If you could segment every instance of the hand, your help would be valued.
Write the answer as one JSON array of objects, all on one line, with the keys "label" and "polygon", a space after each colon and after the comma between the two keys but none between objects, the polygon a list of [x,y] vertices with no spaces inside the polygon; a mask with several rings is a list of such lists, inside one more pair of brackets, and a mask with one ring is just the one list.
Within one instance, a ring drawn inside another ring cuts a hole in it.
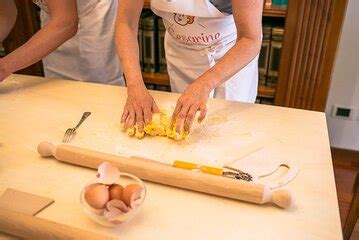
[{"label": "hand", "polygon": [[152,113],[156,113],[160,111],[159,110],[154,100],[147,89],[146,89],[144,85],[140,87],[128,87],[128,94],[127,99],[121,119],[121,123],[124,124],[126,129],[133,127],[135,123],[137,123],[138,129],[141,133],[143,131],[144,123],[147,125],[151,123]]},{"label": "hand", "polygon": [[6,66],[5,62],[1,59],[0,60],[0,82],[2,81],[10,75],[11,73]]},{"label": "hand", "polygon": [[197,120],[200,122],[205,118],[207,111],[206,104],[208,100],[209,94],[212,89],[203,81],[197,80],[190,85],[189,85],[178,100],[174,112],[172,116],[172,121],[171,125],[176,124],[176,131],[180,134],[184,124],[184,130],[188,132],[191,128],[194,119],[197,111],[200,110],[200,115]]}]

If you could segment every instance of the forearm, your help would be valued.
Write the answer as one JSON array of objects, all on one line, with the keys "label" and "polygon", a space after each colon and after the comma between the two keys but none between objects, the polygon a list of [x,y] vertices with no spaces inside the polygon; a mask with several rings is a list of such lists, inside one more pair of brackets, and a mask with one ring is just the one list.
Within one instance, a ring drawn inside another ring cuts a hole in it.
[{"label": "forearm", "polygon": [[202,81],[206,87],[207,86],[209,91],[210,91],[219,86],[229,79],[239,71],[251,62],[258,54],[260,50],[261,42],[259,39],[240,38],[232,48],[211,68],[199,77],[196,81]]},{"label": "forearm", "polygon": [[136,24],[136,28],[130,26],[126,23],[118,22],[116,25],[116,43],[117,49],[121,64],[123,68],[126,79],[126,83],[128,88],[135,88],[140,86],[144,86],[144,81],[143,83],[142,75],[139,63],[139,48],[137,38],[137,34],[138,32]]},{"label": "forearm", "polygon": [[74,35],[77,30],[77,21],[65,24],[58,21],[52,21],[52,20],[40,30],[24,44],[6,56],[2,59],[1,59],[3,67],[9,72],[15,72],[41,60],[41,59],[49,54]]},{"label": "forearm", "polygon": [[237,40],[235,45],[220,59],[216,65],[202,75],[197,81],[204,81],[204,85],[209,87],[211,91],[226,81],[252,61],[259,53],[261,45],[261,30],[263,0],[231,0],[233,7],[233,15],[237,31]]},{"label": "forearm", "polygon": [[15,23],[17,16],[17,10],[15,5],[13,1],[11,0],[2,0],[4,1],[0,3],[0,43],[4,41],[4,40],[8,35]]}]

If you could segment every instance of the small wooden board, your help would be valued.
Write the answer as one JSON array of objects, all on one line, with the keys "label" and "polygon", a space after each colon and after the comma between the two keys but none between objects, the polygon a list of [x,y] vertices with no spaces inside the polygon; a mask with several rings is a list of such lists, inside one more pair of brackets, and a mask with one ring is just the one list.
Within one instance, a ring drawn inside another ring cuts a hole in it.
[{"label": "small wooden board", "polygon": [[40,196],[10,188],[7,188],[4,193],[0,198],[0,208],[2,208],[34,216],[45,208],[52,204],[55,200],[49,198]]}]

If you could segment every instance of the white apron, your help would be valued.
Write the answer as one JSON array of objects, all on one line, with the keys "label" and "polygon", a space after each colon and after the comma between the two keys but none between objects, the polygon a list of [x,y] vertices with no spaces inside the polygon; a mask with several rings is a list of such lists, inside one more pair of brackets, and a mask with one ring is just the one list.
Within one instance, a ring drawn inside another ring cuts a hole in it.
[{"label": "white apron", "polygon": [[[217,63],[223,56],[236,42],[237,34],[235,23],[232,15],[226,15],[222,13],[213,5],[207,0],[151,0],[151,9],[159,16],[163,18],[166,29],[165,42],[165,46],[167,65],[172,91],[181,93],[195,80],[202,74]],[[258,84],[258,55],[249,64],[212,92],[210,96],[212,97],[252,103],[256,100]]]},{"label": "white apron", "polygon": [[[54,78],[69,79],[90,82],[105,83],[117,85],[124,85],[123,73],[120,64],[116,51],[115,42],[115,20],[117,13],[117,4],[118,0],[77,0],[79,19],[78,31],[76,35],[67,41],[54,51],[43,59],[44,71],[46,77]],[[33,0],[42,9],[41,14],[41,20],[42,26],[46,25],[49,21],[51,16],[47,7],[46,0]]]}]

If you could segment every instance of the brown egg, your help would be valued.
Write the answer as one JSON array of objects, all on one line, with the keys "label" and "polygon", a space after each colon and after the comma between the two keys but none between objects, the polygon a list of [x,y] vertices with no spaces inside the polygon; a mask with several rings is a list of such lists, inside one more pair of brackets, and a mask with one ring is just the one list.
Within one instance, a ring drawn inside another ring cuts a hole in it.
[{"label": "brown egg", "polygon": [[109,200],[109,191],[107,186],[106,185],[95,183],[97,184],[92,184],[87,187],[84,195],[85,199],[90,206],[96,209],[101,209],[105,208],[106,204]]},{"label": "brown egg", "polygon": [[117,184],[112,184],[109,188],[110,200],[117,199],[117,200],[121,200],[122,198],[122,193],[124,188],[121,185]]},{"label": "brown egg", "polygon": [[122,193],[122,201],[128,206],[132,208],[134,207],[134,201],[141,198],[141,193],[143,189],[140,185],[136,184],[128,184],[124,189]]}]

